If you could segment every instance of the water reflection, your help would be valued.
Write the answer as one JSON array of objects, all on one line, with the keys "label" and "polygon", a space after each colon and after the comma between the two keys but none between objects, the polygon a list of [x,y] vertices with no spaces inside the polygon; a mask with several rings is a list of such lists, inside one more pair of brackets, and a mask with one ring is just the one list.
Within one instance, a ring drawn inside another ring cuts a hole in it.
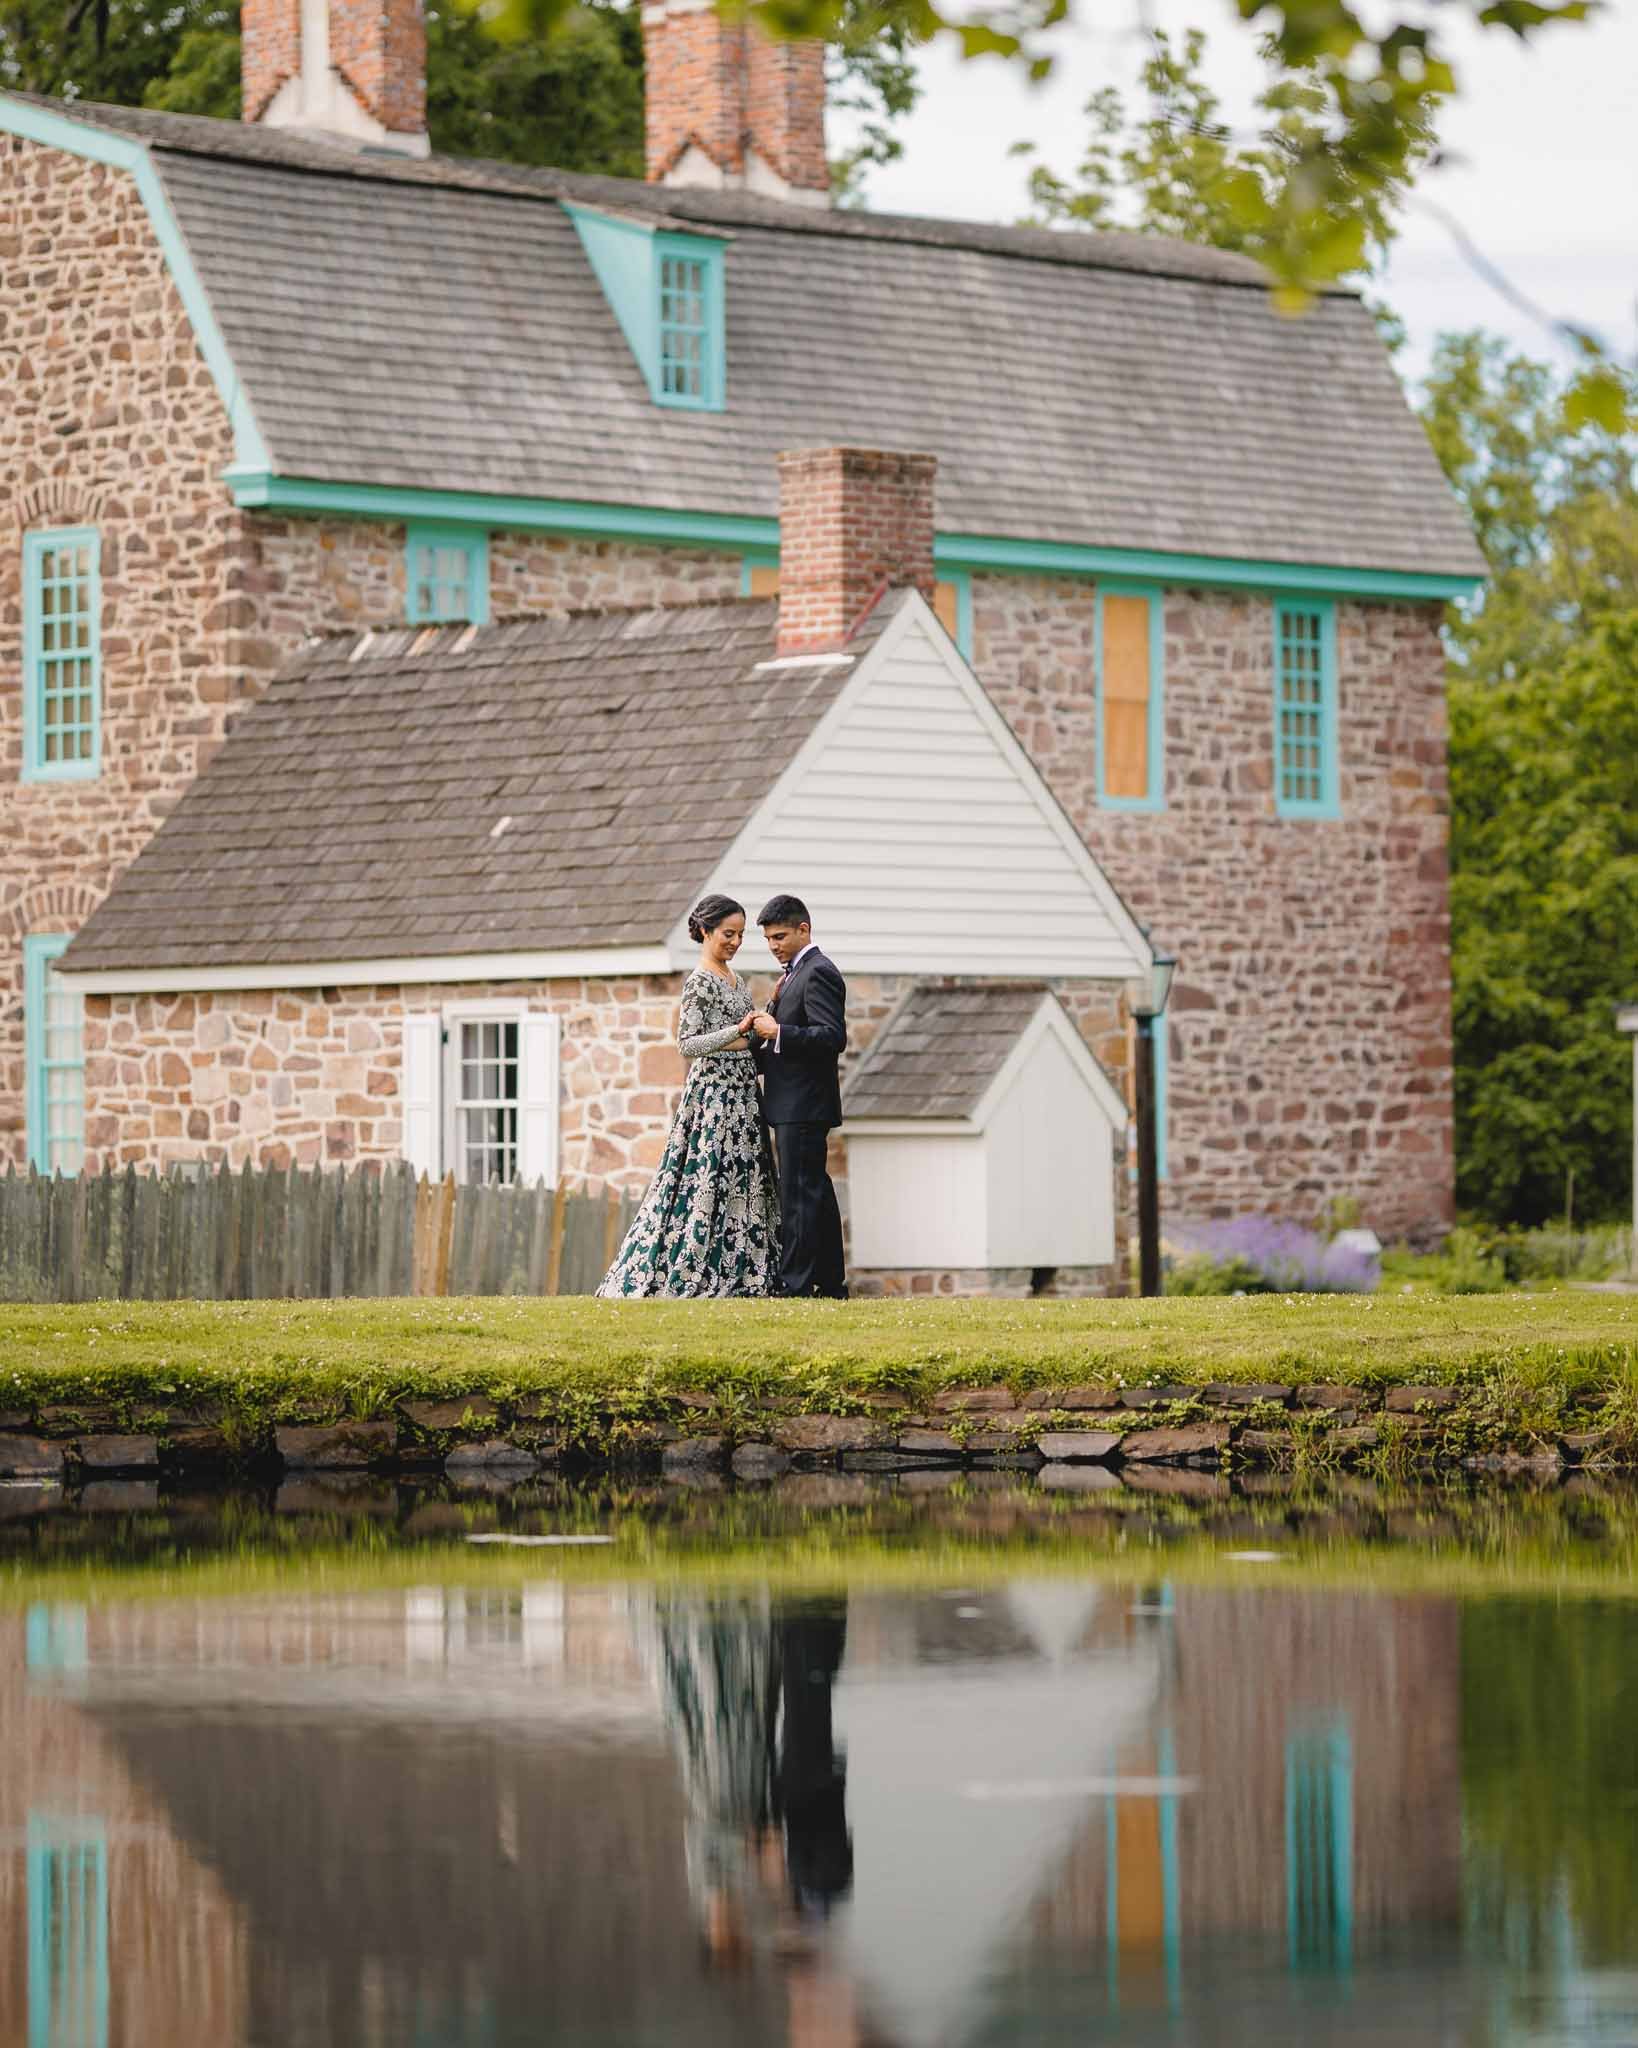
[{"label": "water reflection", "polygon": [[1626,1609],[1058,1581],[789,1598],[542,1581],[505,1590],[38,1609],[0,1623],[0,2042],[42,2047],[496,2048],[778,2043],[800,2048],[985,2048],[1005,2042],[1461,2042],[1477,2048],[1638,2039],[1629,1973],[1638,1954],[1638,1764]]}]

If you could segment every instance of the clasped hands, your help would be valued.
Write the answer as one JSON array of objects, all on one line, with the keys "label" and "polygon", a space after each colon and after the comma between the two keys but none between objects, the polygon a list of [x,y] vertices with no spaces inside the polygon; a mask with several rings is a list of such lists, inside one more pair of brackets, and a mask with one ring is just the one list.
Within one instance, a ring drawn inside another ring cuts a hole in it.
[{"label": "clasped hands", "polygon": [[743,1029],[748,1032],[753,1032],[759,1038],[765,1041],[772,1041],[778,1036],[779,1025],[768,1011],[754,1010],[748,1014],[743,1023]]}]

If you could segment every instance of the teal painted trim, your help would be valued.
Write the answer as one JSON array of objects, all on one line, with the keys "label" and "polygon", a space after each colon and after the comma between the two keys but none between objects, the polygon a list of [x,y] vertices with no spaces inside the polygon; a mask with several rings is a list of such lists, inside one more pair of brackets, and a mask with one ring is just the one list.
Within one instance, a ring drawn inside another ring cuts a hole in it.
[{"label": "teal painted trim", "polygon": [[1339,1717],[1288,1735],[1285,1746],[1285,1830],[1289,1961],[1293,1970],[1319,1969],[1346,1974],[1352,1962],[1354,1781],[1351,1736],[1346,1720]]},{"label": "teal painted trim", "polygon": [[[1166,809],[1166,776],[1164,746],[1164,592],[1151,585],[1100,580],[1095,606],[1095,746],[1097,791],[1100,807],[1113,811],[1157,813]],[[1148,605],[1148,662],[1149,686],[1146,723],[1147,793],[1141,797],[1112,796],[1104,787],[1104,682],[1103,621],[1105,597],[1112,595],[1142,598]]]},{"label": "teal painted trim", "polygon": [[[1169,2008],[1175,2015],[1182,2006],[1181,1889],[1179,1830],[1179,1795],[1174,1791],[1159,1795],[1159,1824],[1162,1865],[1164,1964]],[[1162,1727],[1157,1746],[1157,1772],[1162,1780],[1176,1782],[1178,1769],[1174,1734],[1169,1722]]]},{"label": "teal painted trim", "polygon": [[[668,230],[563,201],[594,272],[656,404],[672,409],[721,411],[726,403],[725,247],[720,238]],[[700,262],[703,269],[704,322],[701,394],[667,392],[664,385],[665,359],[661,296],[663,263],[667,255]]]},{"label": "teal painted trim", "polygon": [[[101,775],[101,712],[102,690],[101,647],[100,533],[94,527],[29,531],[23,538],[23,745],[21,779],[30,782],[91,780]],[[68,761],[51,761],[47,754],[47,678],[52,652],[44,646],[44,557],[52,550],[83,545],[90,552],[84,606],[90,620],[91,706],[89,755]]]},{"label": "teal painted trim", "polygon": [[26,105],[0,94],[0,130],[132,174],[199,345],[231,423],[235,447],[234,468],[271,470],[272,458],[259,429],[244,383],[236,368],[154,162],[145,146],[131,138],[109,134],[50,110]]},{"label": "teal painted trim", "polygon": [[79,1672],[88,1668],[88,1607],[79,1603],[36,1604],[27,1610],[25,1632],[25,1668],[31,1672]]},{"label": "teal painted trim", "polygon": [[[83,1069],[83,1054],[74,1062],[51,1062],[47,1057],[47,1001],[51,967],[69,945],[70,934],[34,934],[23,939],[25,1053],[25,1115],[28,1156],[32,1165],[43,1174],[52,1171],[49,1125],[50,1082],[52,1074],[70,1066]],[[72,1140],[77,1148],[84,1141],[77,1132]],[[83,1124],[83,1089],[80,1098]],[[83,1008],[83,997],[75,999]]]},{"label": "teal painted trim", "polygon": [[1157,1178],[1162,1182],[1168,1178],[1167,1154],[1170,1024],[1163,1012],[1155,1021],[1153,1037],[1153,1081],[1155,1096]]},{"label": "teal painted trim", "polygon": [[766,549],[777,559],[778,522],[770,518],[451,492],[281,477],[265,471],[230,476],[235,502],[244,509],[479,525],[495,530],[543,532],[575,537],[632,539],[666,545],[704,546],[734,551]]},{"label": "teal painted trim", "polygon": [[[406,619],[412,624],[453,622],[462,620],[481,625],[490,622],[489,534],[486,528],[412,521],[407,526],[405,553],[406,593]],[[427,549],[460,552],[465,559],[464,590],[458,610],[429,609],[420,603],[420,592],[428,579],[417,573],[418,554]]]},{"label": "teal painted trim", "polygon": [[[1335,606],[1330,599],[1281,599],[1276,600],[1273,610],[1273,786],[1277,816],[1297,820],[1335,820],[1341,816],[1338,753],[1338,689]],[[1321,794],[1316,798],[1297,798],[1284,795],[1286,767],[1281,719],[1285,673],[1282,658],[1284,623],[1290,617],[1320,622],[1320,677],[1321,691],[1320,774]]]},{"label": "teal painted trim", "polygon": [[[724,411],[726,402],[725,246],[720,242],[667,231],[654,236],[654,291],[657,377],[650,382],[655,402],[665,407],[685,410]],[[664,267],[667,256],[701,264],[704,302],[701,390],[698,394],[670,392],[664,388],[667,326],[664,319],[662,298]]]},{"label": "teal painted trim", "polygon": [[658,287],[654,227],[563,202],[597,280],[653,396],[657,396],[659,377]]},{"label": "teal painted trim", "polygon": [[1271,592],[1288,591],[1328,595],[1446,601],[1469,597],[1483,588],[1483,577],[1212,557],[1007,538],[945,534],[935,541],[935,564],[1001,572],[1123,577],[1168,586],[1203,585]]},{"label": "teal painted trim", "polygon": [[28,2048],[107,2048],[109,2037],[109,1930],[106,1827],[99,1818],[62,1818],[32,1811],[26,1827],[26,1880],[28,1931]]}]

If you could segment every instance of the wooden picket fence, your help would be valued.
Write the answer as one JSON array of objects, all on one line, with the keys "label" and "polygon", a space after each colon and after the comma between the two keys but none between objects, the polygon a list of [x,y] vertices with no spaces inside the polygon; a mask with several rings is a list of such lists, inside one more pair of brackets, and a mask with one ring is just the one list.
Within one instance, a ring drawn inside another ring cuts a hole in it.
[{"label": "wooden picket fence", "polygon": [[63,1302],[104,1299],[241,1299],[423,1295],[586,1294],[594,1291],[635,1212],[636,1197],[521,1186],[466,1186],[417,1178],[406,1164],[329,1170],[272,1167],[155,1173],[127,1169],[64,1177],[10,1169],[0,1179],[0,1301]]}]

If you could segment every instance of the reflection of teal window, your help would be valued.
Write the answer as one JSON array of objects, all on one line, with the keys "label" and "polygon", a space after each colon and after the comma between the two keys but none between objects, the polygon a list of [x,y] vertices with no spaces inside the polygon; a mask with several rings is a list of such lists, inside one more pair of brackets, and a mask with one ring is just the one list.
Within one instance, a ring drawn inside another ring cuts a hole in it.
[{"label": "reflection of teal window", "polygon": [[109,1999],[107,1853],[104,1826],[94,1819],[60,1819],[34,1814],[29,1817],[27,1832],[28,1971],[29,2048],[107,2048]]},{"label": "reflection of teal window", "polygon": [[466,2003],[464,2011],[425,1993],[417,1993],[412,2048],[495,2048],[498,2038],[494,2007],[487,1996]]},{"label": "reflection of teal window", "polygon": [[1353,1776],[1351,1739],[1347,1724],[1337,1720],[1292,1734],[1286,1742],[1286,1849],[1290,1962],[1294,1969],[1344,1969],[1351,1960]]},{"label": "reflection of teal window", "polygon": [[88,1662],[87,1639],[87,1608],[72,1604],[42,1605],[30,1607],[26,1619],[26,1663],[29,1671],[76,1671],[85,1669]]}]

